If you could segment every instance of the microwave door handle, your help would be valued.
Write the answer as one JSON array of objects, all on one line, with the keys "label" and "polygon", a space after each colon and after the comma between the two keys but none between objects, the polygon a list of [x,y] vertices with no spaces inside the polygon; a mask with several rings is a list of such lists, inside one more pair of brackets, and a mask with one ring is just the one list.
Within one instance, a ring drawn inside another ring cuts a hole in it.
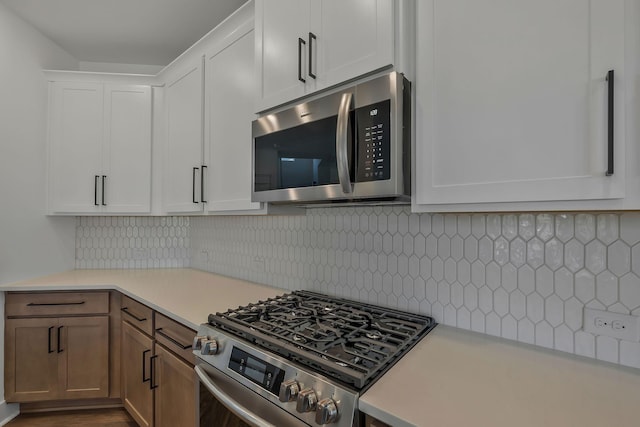
[{"label": "microwave door handle", "polygon": [[207,389],[217,399],[231,411],[249,424],[258,427],[275,427],[274,425],[264,420],[241,405],[218,387],[210,378],[201,366],[197,365],[194,368],[196,374],[199,378],[200,381]]},{"label": "microwave door handle", "polygon": [[348,152],[349,136],[349,114],[352,98],[352,93],[346,93],[342,95],[339,109],[336,132],[336,152],[338,176],[343,193],[348,194],[352,193],[352,189],[350,177]]}]

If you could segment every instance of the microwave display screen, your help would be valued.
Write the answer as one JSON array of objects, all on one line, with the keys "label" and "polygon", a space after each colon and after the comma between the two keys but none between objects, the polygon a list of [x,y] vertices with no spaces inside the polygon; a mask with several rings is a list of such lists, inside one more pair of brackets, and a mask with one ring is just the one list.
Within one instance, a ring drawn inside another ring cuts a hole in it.
[{"label": "microwave display screen", "polygon": [[390,100],[389,100],[356,109],[356,114],[358,149],[357,182],[360,182],[390,179],[390,167],[391,163],[390,154]]}]

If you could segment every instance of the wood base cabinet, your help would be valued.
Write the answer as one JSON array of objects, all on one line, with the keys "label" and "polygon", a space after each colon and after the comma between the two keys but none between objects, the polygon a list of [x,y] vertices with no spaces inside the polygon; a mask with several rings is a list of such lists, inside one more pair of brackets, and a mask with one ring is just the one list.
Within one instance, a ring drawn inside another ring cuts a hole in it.
[{"label": "wood base cabinet", "polygon": [[[5,343],[5,397],[8,402],[33,402],[57,400],[106,398],[110,396],[109,311],[108,307],[109,293],[46,293],[32,294],[24,293],[8,294],[6,300]],[[82,315],[92,313],[103,313],[103,315]]]},{"label": "wood base cabinet", "polygon": [[196,426],[195,376],[193,367],[160,345],[155,345],[156,352],[153,363],[154,369],[154,376],[153,380],[155,388],[155,427],[163,427],[182,426],[189,427]]},{"label": "wood base cabinet", "polygon": [[196,332],[154,311],[150,308],[128,297],[122,297],[122,311],[126,314],[122,322],[122,394],[125,408],[141,427],[196,427],[196,381],[193,366],[194,357],[191,351],[191,344]]},{"label": "wood base cabinet", "polygon": [[124,407],[141,427],[153,427],[153,391],[151,381],[151,360],[153,348],[153,340],[127,322],[122,321],[122,375],[123,395]]}]

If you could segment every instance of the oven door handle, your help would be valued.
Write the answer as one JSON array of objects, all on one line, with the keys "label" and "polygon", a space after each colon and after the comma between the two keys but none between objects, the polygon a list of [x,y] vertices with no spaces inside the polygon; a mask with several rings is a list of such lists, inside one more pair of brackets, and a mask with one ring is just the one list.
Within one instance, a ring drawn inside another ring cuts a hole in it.
[{"label": "oven door handle", "polygon": [[352,101],[352,93],[343,93],[339,108],[336,132],[336,152],[338,176],[343,193],[347,194],[351,194],[352,190],[350,174],[350,165],[348,152],[350,132],[349,114]]},{"label": "oven door handle", "polygon": [[240,404],[215,385],[211,379],[200,365],[196,365],[194,368],[196,374],[201,382],[208,390],[213,395],[231,411],[240,418],[251,425],[257,427],[275,427],[274,425],[266,421],[253,413]]}]

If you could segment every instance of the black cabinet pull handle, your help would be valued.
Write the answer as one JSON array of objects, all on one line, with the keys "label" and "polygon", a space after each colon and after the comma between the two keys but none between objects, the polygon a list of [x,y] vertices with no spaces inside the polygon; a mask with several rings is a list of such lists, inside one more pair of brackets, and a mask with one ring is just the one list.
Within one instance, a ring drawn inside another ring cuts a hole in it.
[{"label": "black cabinet pull handle", "polygon": [[612,176],[614,173],[614,70],[609,70],[606,79],[608,83],[608,147],[607,149],[608,153],[607,157],[608,159],[606,176]]},{"label": "black cabinet pull handle", "polygon": [[302,49],[303,45],[307,45],[303,38],[299,38],[298,41],[298,80],[306,84],[306,80],[302,77]]},{"label": "black cabinet pull handle", "polygon": [[81,305],[85,304],[85,301],[82,301],[78,302],[72,302],[52,303],[28,303],[27,305],[28,307],[45,306],[56,306],[77,305]]},{"label": "black cabinet pull handle", "polygon": [[95,175],[94,178],[94,204],[95,206],[99,206],[98,199],[97,190],[98,192],[98,185],[99,175]]},{"label": "black cabinet pull handle", "polygon": [[156,328],[156,333],[168,340],[177,346],[184,350],[191,348],[192,348],[192,344],[186,344],[186,345],[181,343],[164,332],[163,333],[163,328]]},{"label": "black cabinet pull handle", "polygon": [[204,179],[205,169],[207,169],[207,166],[203,165],[201,165],[201,195],[200,199],[202,203],[207,203],[206,199],[205,201],[204,188]]},{"label": "black cabinet pull handle", "polygon": [[136,320],[140,322],[146,321],[148,319],[146,318],[142,318],[137,316],[131,312],[129,311],[128,307],[123,307],[122,306],[121,311],[128,315],[132,317]]},{"label": "black cabinet pull handle", "polygon": [[102,206],[106,206],[105,197],[105,183],[107,176],[103,175],[102,178]]},{"label": "black cabinet pull handle", "polygon": [[147,379],[145,376],[145,372],[147,371],[146,366],[146,354],[150,352],[152,350],[144,350],[142,354],[142,381],[143,383],[149,381],[150,381],[151,377],[150,375]]},{"label": "black cabinet pull handle", "polygon": [[53,348],[52,350],[51,339],[52,331],[54,328],[54,326],[52,326],[48,328],[48,352],[49,354],[54,352]]},{"label": "black cabinet pull handle", "polygon": [[158,357],[159,356],[155,355],[150,358],[150,390],[152,390],[158,387],[158,386],[155,382],[155,365],[156,367],[155,361]]},{"label": "black cabinet pull handle", "polygon": [[311,32],[309,32],[309,60],[308,62],[309,66],[308,75],[314,79],[318,77],[312,72],[313,68],[312,63],[313,65],[313,41],[316,41],[317,39],[316,35]]},{"label": "black cabinet pull handle", "polygon": [[57,345],[58,349],[57,352],[60,353],[64,351],[61,347],[61,331],[64,326],[59,326],[57,330]]},{"label": "black cabinet pull handle", "polygon": [[196,175],[196,171],[200,168],[196,167],[193,167],[192,176],[192,199],[193,203],[197,204],[198,202],[196,199]]}]

